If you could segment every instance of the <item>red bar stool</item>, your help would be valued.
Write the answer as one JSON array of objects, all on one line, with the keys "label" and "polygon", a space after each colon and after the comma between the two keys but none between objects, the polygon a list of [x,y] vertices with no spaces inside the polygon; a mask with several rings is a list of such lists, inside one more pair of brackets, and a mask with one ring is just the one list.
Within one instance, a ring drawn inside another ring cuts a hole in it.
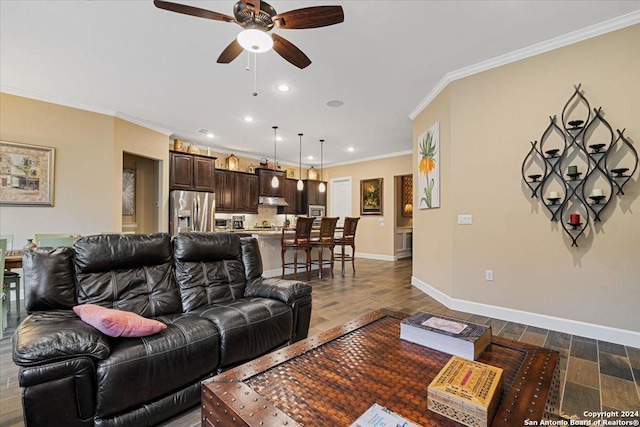
[{"label": "red bar stool", "polygon": [[[350,218],[352,217],[346,217],[344,222],[343,231],[343,236],[335,238],[336,245],[341,247],[341,252],[338,256],[338,259],[341,260],[342,274],[344,277],[345,273],[345,261],[351,261],[354,275],[355,275],[355,265],[354,261],[355,257],[355,238],[357,226],[360,217]],[[351,247],[351,255],[345,254],[345,248],[347,245]]]},{"label": "red bar stool", "polygon": [[[324,265],[329,265],[331,270],[331,277],[333,277],[334,254],[335,242],[335,233],[338,217],[322,217],[320,227],[320,232],[318,237],[311,238],[311,248],[319,248],[319,255],[316,261],[311,260],[311,265],[317,264],[319,268],[319,273],[318,277],[322,279],[322,270]],[[331,255],[331,259],[323,262],[323,253],[325,248],[329,248]]]},{"label": "red bar stool", "polygon": [[[282,272],[282,276],[284,279],[285,272],[285,268],[294,268],[294,278],[297,279],[297,274],[298,266],[304,265],[302,263],[298,263],[298,251],[304,250],[306,254],[306,260],[304,264],[307,277],[307,280],[310,280],[310,270],[311,254],[310,238],[314,217],[300,217],[297,219],[294,238],[286,238],[286,231],[283,227],[281,238],[281,250]],[[285,254],[287,250],[294,250],[294,258],[293,262],[285,263]]]}]

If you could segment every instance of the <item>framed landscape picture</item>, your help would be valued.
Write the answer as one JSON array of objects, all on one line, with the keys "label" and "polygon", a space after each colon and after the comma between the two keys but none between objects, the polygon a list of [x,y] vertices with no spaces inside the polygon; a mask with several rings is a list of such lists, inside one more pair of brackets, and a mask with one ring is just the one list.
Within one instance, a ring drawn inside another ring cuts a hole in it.
[{"label": "framed landscape picture", "polygon": [[377,178],[373,179],[360,180],[360,215],[383,215],[383,178]]},{"label": "framed landscape picture", "polygon": [[45,147],[12,142],[0,141],[0,205],[11,206],[53,206],[54,186],[54,164],[55,148]]}]

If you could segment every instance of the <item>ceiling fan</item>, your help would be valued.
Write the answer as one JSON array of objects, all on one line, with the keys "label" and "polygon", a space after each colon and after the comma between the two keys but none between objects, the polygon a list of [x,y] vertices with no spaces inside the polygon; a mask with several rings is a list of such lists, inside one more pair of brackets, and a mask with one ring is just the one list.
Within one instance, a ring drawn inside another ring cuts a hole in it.
[{"label": "ceiling fan", "polygon": [[272,47],[279,55],[292,64],[302,69],[311,64],[311,60],[298,48],[286,39],[274,33],[270,37],[267,33],[272,30],[274,26],[280,29],[303,29],[323,27],[340,23],[344,21],[344,14],[341,6],[317,6],[298,9],[278,14],[273,7],[264,1],[256,0],[240,0],[234,6],[234,17],[227,15],[191,6],[160,0],[154,0],[155,6],[161,9],[203,18],[226,22],[236,23],[245,29],[223,51],[217,59],[217,63],[231,63],[245,49],[256,53],[268,51]]}]

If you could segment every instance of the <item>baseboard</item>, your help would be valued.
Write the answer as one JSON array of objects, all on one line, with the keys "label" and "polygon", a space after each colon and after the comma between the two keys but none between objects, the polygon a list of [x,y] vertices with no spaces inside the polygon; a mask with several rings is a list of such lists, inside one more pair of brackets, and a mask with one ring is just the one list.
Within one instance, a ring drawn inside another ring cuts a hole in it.
[{"label": "baseboard", "polygon": [[395,256],[389,255],[374,254],[368,253],[356,252],[356,258],[363,258],[376,260],[389,261],[396,261],[397,259]]},{"label": "baseboard", "polygon": [[450,309],[499,319],[507,321],[520,323],[571,334],[633,347],[640,348],[640,333],[638,332],[572,320],[496,306],[453,298],[412,276],[412,285],[422,291]]}]

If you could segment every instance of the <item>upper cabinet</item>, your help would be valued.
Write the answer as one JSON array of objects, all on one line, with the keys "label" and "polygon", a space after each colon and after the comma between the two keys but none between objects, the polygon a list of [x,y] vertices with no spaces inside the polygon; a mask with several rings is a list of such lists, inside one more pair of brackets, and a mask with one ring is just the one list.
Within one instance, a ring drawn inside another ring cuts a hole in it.
[{"label": "upper cabinet", "polygon": [[172,151],[170,154],[170,181],[169,183],[170,189],[204,191],[215,192],[215,186],[214,181],[215,163],[216,158]]},{"label": "upper cabinet", "polygon": [[278,214],[289,214],[296,215],[301,213],[302,191],[297,190],[297,180],[291,179],[284,179],[284,198],[288,205],[289,206],[282,206],[278,207]]},{"label": "upper cabinet", "polygon": [[[258,169],[259,179],[259,196],[276,197],[284,197],[284,184],[285,176],[284,172],[270,169],[263,169]],[[278,178],[279,182],[278,187],[273,187],[271,183],[274,176]]]},{"label": "upper cabinet", "polygon": [[215,170],[216,212],[239,213],[258,213],[258,175],[224,170]]},{"label": "upper cabinet", "polygon": [[[310,205],[326,206],[327,192],[320,192],[319,187],[322,181],[308,180],[304,180],[304,189],[302,193],[302,213],[306,214],[307,207]],[[325,188],[327,188],[327,184],[325,182]]]}]

